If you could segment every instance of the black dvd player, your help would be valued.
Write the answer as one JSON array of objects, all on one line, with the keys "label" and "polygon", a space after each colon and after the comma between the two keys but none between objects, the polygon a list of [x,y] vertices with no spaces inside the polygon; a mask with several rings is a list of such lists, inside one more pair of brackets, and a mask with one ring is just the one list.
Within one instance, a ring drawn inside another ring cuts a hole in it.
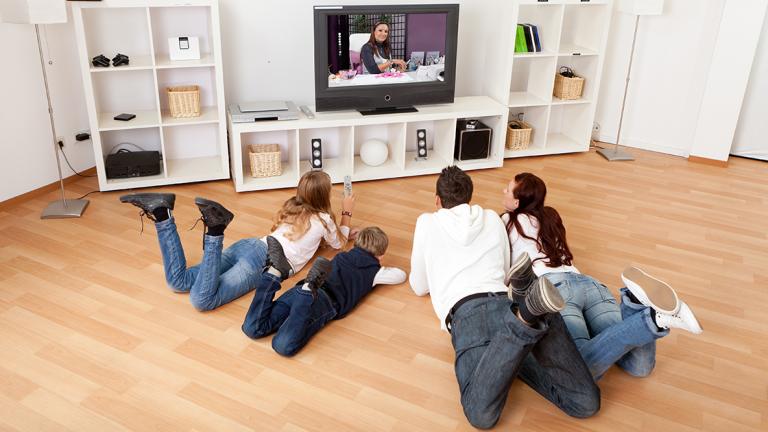
[{"label": "black dvd player", "polygon": [[113,179],[137,177],[157,175],[161,173],[161,159],[159,151],[117,151],[119,152],[107,155],[105,163],[106,171],[106,178]]}]

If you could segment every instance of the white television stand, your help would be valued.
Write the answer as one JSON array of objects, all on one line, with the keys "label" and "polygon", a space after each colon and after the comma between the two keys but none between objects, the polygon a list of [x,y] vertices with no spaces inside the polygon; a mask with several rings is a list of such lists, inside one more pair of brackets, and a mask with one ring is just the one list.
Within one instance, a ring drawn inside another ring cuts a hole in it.
[{"label": "white television stand", "polygon": [[[455,164],[465,170],[499,167],[503,165],[506,118],[508,107],[487,96],[458,97],[453,104],[417,106],[418,112],[365,117],[356,111],[339,111],[315,113],[315,119],[308,119],[302,113],[299,120],[234,123],[228,118],[232,178],[237,192],[296,187],[301,175],[312,168],[308,162],[311,138],[321,138],[323,148],[323,170],[327,172],[334,183],[343,182],[344,175],[351,175],[353,181],[361,181],[439,173],[446,166]],[[478,119],[493,129],[490,158],[460,162],[454,160],[454,148],[457,119]],[[274,144],[280,144],[283,168],[281,177],[254,178],[250,175],[249,144]],[[388,143],[389,157],[384,164],[374,167],[364,164],[359,157],[360,145],[373,137]],[[428,156],[427,160],[416,160],[416,129],[427,129]]]}]

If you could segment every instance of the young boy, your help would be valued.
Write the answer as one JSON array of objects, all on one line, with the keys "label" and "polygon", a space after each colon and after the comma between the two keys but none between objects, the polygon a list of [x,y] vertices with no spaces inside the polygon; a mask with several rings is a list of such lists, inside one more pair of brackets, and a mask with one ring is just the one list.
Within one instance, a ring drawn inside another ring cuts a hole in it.
[{"label": "young boy", "polygon": [[[252,338],[264,337],[276,331],[271,347],[282,356],[293,356],[306,345],[310,338],[331,320],[344,318],[377,284],[399,284],[405,282],[406,274],[402,269],[381,266],[380,261],[388,246],[388,236],[379,227],[368,227],[361,230],[356,237],[354,248],[347,252],[337,254],[332,261],[322,257],[317,258],[305,279],[273,301],[275,294],[280,288],[281,277],[266,271],[261,284],[256,288],[254,298],[246,316],[242,328],[245,334]],[[279,269],[281,260],[276,258],[272,265]],[[279,248],[278,242],[271,242],[270,248]]]}]

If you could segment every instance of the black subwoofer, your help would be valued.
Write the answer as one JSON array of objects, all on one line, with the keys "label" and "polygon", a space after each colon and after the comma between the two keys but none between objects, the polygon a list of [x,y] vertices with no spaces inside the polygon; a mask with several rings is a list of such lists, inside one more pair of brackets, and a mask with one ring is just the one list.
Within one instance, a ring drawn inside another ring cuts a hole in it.
[{"label": "black subwoofer", "polygon": [[492,137],[492,129],[478,120],[464,119],[458,119],[457,124],[454,158],[460,161],[480,159],[485,159],[490,156]]}]

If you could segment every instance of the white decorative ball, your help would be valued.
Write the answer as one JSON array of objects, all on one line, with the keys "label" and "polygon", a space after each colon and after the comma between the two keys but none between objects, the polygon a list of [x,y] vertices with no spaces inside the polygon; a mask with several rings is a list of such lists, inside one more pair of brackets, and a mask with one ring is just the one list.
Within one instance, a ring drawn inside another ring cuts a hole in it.
[{"label": "white decorative ball", "polygon": [[378,139],[370,139],[363,143],[360,148],[360,158],[366,165],[373,166],[378,166],[386,162],[388,155],[388,148],[386,142]]}]

